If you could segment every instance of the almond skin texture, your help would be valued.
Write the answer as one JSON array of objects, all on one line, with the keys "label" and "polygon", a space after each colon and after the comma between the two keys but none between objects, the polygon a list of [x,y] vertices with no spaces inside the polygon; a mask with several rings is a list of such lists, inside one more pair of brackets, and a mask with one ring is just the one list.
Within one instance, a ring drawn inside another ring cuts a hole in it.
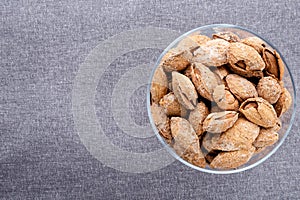
[{"label": "almond skin texture", "polygon": [[270,77],[264,77],[260,79],[256,88],[257,88],[258,95],[266,100],[271,104],[272,104],[276,103],[280,96],[282,91],[281,92],[281,87],[277,80],[269,76]]},{"label": "almond skin texture", "polygon": [[265,68],[265,64],[263,60],[257,51],[253,48],[249,46],[239,42],[235,42],[237,43],[230,43],[230,45],[228,51],[228,61],[230,65],[231,70],[238,74],[239,74],[246,77],[250,77],[254,76],[257,77],[261,77],[263,76],[263,72],[261,71]]},{"label": "almond skin texture", "polygon": [[195,108],[197,101],[198,96],[194,86],[192,82],[191,82],[189,78],[177,72],[172,72],[172,85],[173,91],[180,104],[182,105],[187,109],[192,110]]},{"label": "almond skin texture", "polygon": [[226,76],[226,82],[230,90],[235,96],[241,102],[249,98],[253,97],[257,97],[258,95],[257,91],[255,87],[251,82],[244,78],[236,74],[230,74]]},{"label": "almond skin texture", "polygon": [[195,132],[192,126],[186,119],[178,117],[172,117],[171,120],[171,132],[174,139],[174,143],[173,147],[178,155],[180,155],[182,158],[195,165],[203,168],[206,166],[206,162],[204,157],[200,149],[200,146],[198,137]]},{"label": "almond skin texture", "polygon": [[225,131],[231,127],[232,127],[238,118],[238,113],[234,111],[222,111],[224,112],[211,113],[207,116],[203,123],[203,129],[208,132],[215,133],[220,133]]},{"label": "almond skin texture", "polygon": [[256,124],[265,128],[267,128],[274,127],[278,121],[277,115],[273,107],[269,102],[264,99],[260,97],[256,97],[258,98],[250,98],[243,102],[240,107],[240,112],[250,121]]}]

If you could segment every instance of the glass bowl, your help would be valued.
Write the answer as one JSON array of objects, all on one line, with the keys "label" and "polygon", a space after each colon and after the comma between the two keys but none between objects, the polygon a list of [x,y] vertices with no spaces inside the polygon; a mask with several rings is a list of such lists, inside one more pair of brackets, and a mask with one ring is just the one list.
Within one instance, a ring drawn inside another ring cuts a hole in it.
[{"label": "glass bowl", "polygon": [[[257,34],[245,28],[239,26],[227,24],[213,24],[211,25],[201,26],[182,35],[172,42],[163,52],[159,57],[150,76],[150,83],[148,87],[147,94],[147,108],[150,122],[155,133],[159,140],[171,155],[184,164],[194,169],[198,170],[202,172],[218,174],[228,174],[240,172],[250,169],[262,163],[278,150],[288,135],[292,126],[294,120],[296,107],[296,91],[294,81],[291,72],[284,59],[276,47],[271,43]],[[281,128],[278,132],[279,138],[277,142],[271,146],[268,147],[262,151],[253,155],[249,161],[245,164],[237,168],[225,170],[221,169],[215,169],[211,168],[207,164],[205,168],[201,168],[190,163],[180,157],[174,150],[165,140],[160,134],[157,129],[152,118],[151,111],[151,95],[150,93],[151,85],[155,70],[156,70],[159,65],[161,60],[166,53],[171,49],[177,46],[180,41],[189,36],[196,34],[201,34],[210,37],[215,33],[219,32],[231,32],[236,34],[242,39],[246,37],[256,36],[264,41],[266,45],[276,50],[281,56],[281,58],[285,66],[285,71],[283,79],[284,85],[290,93],[292,97],[292,104],[290,108],[280,117],[282,124]]]}]

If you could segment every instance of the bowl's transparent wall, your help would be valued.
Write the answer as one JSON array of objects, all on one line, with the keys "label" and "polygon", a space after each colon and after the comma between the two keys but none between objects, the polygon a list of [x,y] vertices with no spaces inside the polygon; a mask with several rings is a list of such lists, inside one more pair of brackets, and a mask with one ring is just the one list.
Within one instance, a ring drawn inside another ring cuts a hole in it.
[{"label": "bowl's transparent wall", "polygon": [[[212,169],[208,167],[205,169],[200,168],[189,163],[179,157],[167,143],[166,144],[152,123],[152,125],[156,134],[173,156],[185,164],[191,167],[201,171],[212,173],[218,173],[222,174],[233,173],[243,171],[251,168],[259,164],[265,160],[275,152],[279,147],[287,136],[292,125],[295,113],[295,88],[291,73],[290,72],[283,57],[282,56],[285,66],[285,71],[283,81],[285,86],[292,95],[293,103],[289,110],[280,117],[282,123],[282,127],[278,132],[279,136],[279,140],[273,145],[256,154],[251,158],[249,162],[242,166],[236,169],[232,170],[224,170]],[[158,60],[157,65],[162,57],[167,52],[172,48],[176,47],[176,46],[180,41],[188,36],[197,34],[201,34],[210,37],[215,33],[222,32],[232,32],[239,36],[242,39],[248,37],[255,36],[260,38],[265,41],[266,45],[274,49],[280,53],[280,52],[276,47],[266,40],[258,35],[250,31],[240,27],[232,25],[218,24],[216,25],[210,25],[201,27],[193,30],[184,34],[178,38],[171,44],[167,47]],[[150,105],[148,105],[148,114],[150,109]],[[150,91],[147,92],[150,94]],[[150,98],[150,95],[147,97]]]}]

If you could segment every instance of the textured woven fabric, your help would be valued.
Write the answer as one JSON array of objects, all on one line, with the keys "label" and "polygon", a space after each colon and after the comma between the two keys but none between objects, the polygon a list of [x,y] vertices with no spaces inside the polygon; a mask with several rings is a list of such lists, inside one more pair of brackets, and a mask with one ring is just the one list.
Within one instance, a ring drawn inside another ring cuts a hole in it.
[{"label": "textured woven fabric", "polygon": [[[72,95],[76,78],[80,72],[80,66],[94,48],[111,37],[124,32],[150,27],[164,28],[180,34],[203,25],[215,23],[228,23],[243,26],[256,32],[272,42],[281,52],[290,67],[297,85],[300,81],[300,39],[299,34],[300,14],[300,3],[296,0],[257,0],[241,1],[237,0],[187,1],[90,1],[21,1],[1,0],[1,18],[0,115],[0,199],[233,199],[300,199],[300,161],[299,106],[294,124],[288,137],[278,151],[262,164],[250,170],[230,175],[216,175],[199,172],[184,165],[176,160],[158,169],[143,173],[130,173],[114,168],[92,155],[88,145],[83,143],[76,125]],[[146,48],[129,51],[117,56],[103,72],[96,86],[94,103],[98,121],[107,137],[114,145],[125,151],[141,153],[150,152],[161,148],[160,142],[154,137],[134,137],[125,133],[116,122],[111,109],[113,92],[122,78],[134,67],[149,64],[144,74],[147,78],[153,66],[148,63],[154,63],[164,48],[158,46],[153,48]],[[129,101],[129,114],[134,122],[142,128],[149,125],[145,99],[146,89],[145,85],[136,89]],[[114,48],[105,50],[109,53],[114,53]],[[137,162],[135,168],[145,164]],[[174,40],[175,33],[168,40]],[[297,86],[298,95],[300,90]]]}]

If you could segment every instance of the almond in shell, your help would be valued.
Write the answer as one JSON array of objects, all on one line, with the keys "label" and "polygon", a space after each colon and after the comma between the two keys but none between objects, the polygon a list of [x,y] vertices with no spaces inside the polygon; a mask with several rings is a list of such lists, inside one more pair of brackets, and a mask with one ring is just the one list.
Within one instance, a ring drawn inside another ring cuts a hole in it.
[{"label": "almond in shell", "polygon": [[272,104],[276,103],[279,98],[281,94],[281,87],[277,80],[276,79],[269,76],[268,77],[264,77],[260,79],[256,88],[257,88],[258,95],[266,100],[271,104]]},{"label": "almond in shell", "polygon": [[182,105],[187,109],[192,110],[194,109],[197,103],[197,100],[198,96],[195,88],[193,84],[190,80],[189,78],[184,75],[177,72],[172,72],[172,86],[174,94],[178,100],[178,102]]},{"label": "almond in shell", "polygon": [[239,106],[239,102],[238,101],[234,96],[229,90],[230,89],[225,88],[225,85],[221,84],[223,85],[218,85],[214,90],[213,94],[213,98],[214,100],[221,109],[226,110],[238,110]]},{"label": "almond in shell", "polygon": [[196,133],[198,136],[202,135],[204,131],[203,128],[203,122],[209,113],[208,107],[201,101],[197,104],[197,105],[195,109],[194,110],[190,112],[188,121],[190,122],[196,132]]},{"label": "almond in shell", "polygon": [[267,101],[264,99],[260,97],[255,97],[257,98],[250,98],[243,102],[240,107],[240,112],[250,121],[256,124],[265,128],[267,128],[274,127],[278,121],[277,115],[275,110],[271,104]]},{"label": "almond in shell", "polygon": [[195,132],[192,126],[186,119],[178,117],[172,117],[171,120],[171,132],[174,139],[174,142],[173,147],[177,154],[181,156],[184,159],[191,163],[200,167],[205,167],[206,163],[204,156],[201,151],[198,137]]},{"label": "almond in shell", "polygon": [[259,38],[254,36],[252,37],[248,37],[241,40],[241,42],[247,45],[253,47],[260,55],[263,51],[263,50],[266,46],[265,42]]},{"label": "almond in shell", "polygon": [[218,82],[214,73],[207,67],[200,63],[195,63],[190,66],[190,74],[192,81],[194,84],[199,94],[203,97],[211,101],[213,101],[212,95],[213,93],[214,88],[218,85]]},{"label": "almond in shell", "polygon": [[166,94],[167,94],[168,88],[168,82],[167,77],[161,66],[159,66],[156,70],[153,77],[150,91],[151,93],[151,98],[153,102],[158,103],[161,98]]},{"label": "almond in shell", "polygon": [[225,40],[229,42],[239,42],[240,40],[239,36],[235,34],[232,32],[219,32],[217,33],[216,33],[212,35],[213,39],[217,39],[217,38]]},{"label": "almond in shell", "polygon": [[237,121],[238,117],[238,113],[234,111],[221,111],[223,112],[211,113],[206,117],[206,118],[203,123],[203,129],[208,132],[215,133],[220,133],[225,131],[231,127],[232,127],[235,122]]},{"label": "almond in shell", "polygon": [[292,104],[292,97],[289,91],[285,88],[283,88],[283,90],[277,102],[274,107],[278,117],[280,116],[288,110]]},{"label": "almond in shell", "polygon": [[166,143],[171,143],[172,138],[171,134],[170,125],[170,119],[169,119],[164,111],[164,109],[155,103],[152,103],[151,108],[151,110],[152,118],[159,132],[162,136],[168,142]]},{"label": "almond in shell", "polygon": [[228,61],[230,65],[231,70],[236,73],[246,77],[250,77],[254,76],[257,77],[261,77],[263,76],[263,72],[261,71],[265,68],[265,64],[263,60],[257,51],[253,48],[245,44],[238,42],[234,43],[230,43],[230,45],[228,51]]},{"label": "almond in shell", "polygon": [[227,63],[227,54],[228,48],[230,43],[222,39],[215,39],[213,40],[207,41],[205,44],[201,45],[198,49],[194,51],[194,56],[193,61],[203,63],[204,65],[211,66],[215,66],[215,67],[223,65]]},{"label": "almond in shell", "polygon": [[187,110],[182,106],[180,104],[175,96],[173,92],[171,92],[167,94],[160,100],[159,105],[164,108],[165,112],[168,116],[186,116],[187,112]]},{"label": "almond in shell", "polygon": [[264,61],[266,65],[265,71],[267,75],[272,76],[273,76],[279,80],[282,80],[284,73],[284,64],[279,54],[274,50],[270,48],[264,48],[263,53],[262,51]]},{"label": "almond in shell", "polygon": [[278,141],[279,137],[278,133],[271,129],[266,129],[262,128],[258,136],[253,144],[253,146],[257,147],[258,148],[262,148],[273,145],[275,143]]},{"label": "almond in shell", "polygon": [[243,77],[240,76],[236,74],[230,74],[226,76],[226,81],[227,85],[230,90],[235,96],[241,102],[249,98],[258,96],[258,94],[254,85],[254,84],[249,81]]},{"label": "almond in shell", "polygon": [[213,143],[211,148],[215,150],[230,151],[238,150],[243,149],[247,149],[251,148],[252,144],[255,140],[259,134],[260,130],[259,126],[253,123],[242,117],[240,117],[232,127],[223,133],[221,135],[219,139]]},{"label": "almond in shell", "polygon": [[250,149],[243,149],[235,151],[225,152],[221,152],[214,158],[210,164],[211,169],[212,168],[223,169],[233,169],[239,167],[244,164],[248,162],[254,153],[255,151],[255,147],[252,146]]}]

